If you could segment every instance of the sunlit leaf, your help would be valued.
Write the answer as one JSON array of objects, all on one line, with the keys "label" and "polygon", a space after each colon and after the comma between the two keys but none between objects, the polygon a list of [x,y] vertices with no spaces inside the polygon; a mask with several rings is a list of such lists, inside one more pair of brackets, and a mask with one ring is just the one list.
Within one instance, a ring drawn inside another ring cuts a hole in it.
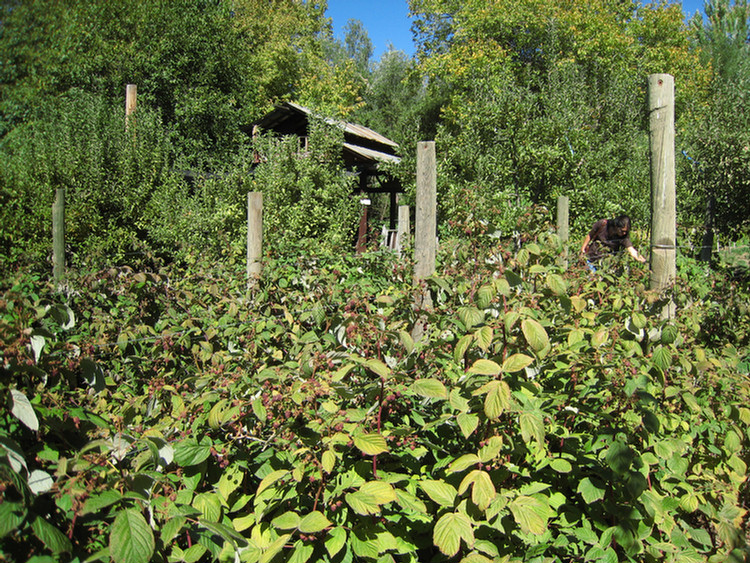
[{"label": "sunlit leaf", "polygon": [[148,563],[153,555],[155,547],[155,542],[152,530],[141,513],[134,509],[126,509],[118,513],[110,529],[109,544],[111,556],[116,563]]},{"label": "sunlit leaf", "polygon": [[464,514],[459,512],[444,514],[436,523],[433,532],[433,542],[444,555],[452,557],[458,553],[462,539],[468,548],[474,547],[474,536],[473,527],[468,517]]}]

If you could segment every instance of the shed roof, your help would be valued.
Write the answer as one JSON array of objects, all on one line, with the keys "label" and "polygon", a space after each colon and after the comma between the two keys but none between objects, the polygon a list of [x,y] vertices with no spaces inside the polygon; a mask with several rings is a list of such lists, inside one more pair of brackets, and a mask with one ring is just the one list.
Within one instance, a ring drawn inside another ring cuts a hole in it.
[{"label": "shed roof", "polygon": [[282,135],[288,135],[307,136],[309,128],[309,118],[313,116],[319,117],[328,123],[343,129],[345,140],[343,148],[345,162],[349,165],[373,165],[379,162],[395,163],[400,162],[400,158],[395,154],[398,144],[373,130],[363,126],[317,115],[312,110],[292,102],[283,102],[252,125],[265,130],[270,130]]}]

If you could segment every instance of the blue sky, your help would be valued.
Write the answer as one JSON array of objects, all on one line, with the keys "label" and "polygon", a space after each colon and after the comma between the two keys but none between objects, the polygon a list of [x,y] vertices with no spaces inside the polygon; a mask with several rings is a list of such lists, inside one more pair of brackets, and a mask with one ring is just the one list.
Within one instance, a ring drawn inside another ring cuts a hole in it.
[{"label": "blue sky", "polygon": [[[408,16],[408,0],[328,0],[328,8],[326,15],[332,18],[334,34],[337,38],[344,40],[344,27],[350,19],[357,19],[361,21],[368,32],[374,48],[374,60],[377,61],[390,43],[397,49],[413,55],[415,50],[410,29],[411,22]],[[684,0],[682,4],[683,10],[689,18],[697,11],[703,9],[704,0]]]}]

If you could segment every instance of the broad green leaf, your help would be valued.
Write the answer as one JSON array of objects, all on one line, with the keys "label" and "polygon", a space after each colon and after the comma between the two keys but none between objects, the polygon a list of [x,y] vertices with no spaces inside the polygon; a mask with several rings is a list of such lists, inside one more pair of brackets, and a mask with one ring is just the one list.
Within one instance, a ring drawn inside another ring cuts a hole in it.
[{"label": "broad green leaf", "polygon": [[447,391],[443,383],[436,379],[426,378],[416,380],[411,386],[411,390],[415,393],[426,398],[432,398],[447,399]]},{"label": "broad green leaf", "polygon": [[445,471],[449,474],[463,471],[482,462],[481,461],[478,455],[472,454],[465,454],[452,462]]},{"label": "broad green leaf", "polygon": [[453,357],[455,362],[459,363],[463,362],[464,356],[469,348],[474,339],[473,335],[469,334],[462,337],[458,342],[453,352]]},{"label": "broad green leaf", "polygon": [[32,529],[35,536],[54,554],[58,554],[70,552],[72,547],[69,539],[60,530],[43,518],[39,516],[32,521]]},{"label": "broad green leaf", "polygon": [[321,463],[323,470],[327,473],[331,473],[335,467],[336,459],[336,454],[330,450],[326,450],[321,457]]},{"label": "broad green leaf", "polygon": [[635,312],[631,315],[631,319],[634,325],[639,329],[645,328],[647,321],[646,316],[639,312]]},{"label": "broad green leaf", "polygon": [[274,541],[264,550],[259,559],[259,563],[268,563],[283,549],[287,542],[291,538],[291,534],[286,534],[281,536]]},{"label": "broad green leaf", "polygon": [[511,396],[511,392],[508,384],[504,381],[491,381],[484,402],[484,411],[487,417],[492,420],[499,418],[501,414],[511,406],[510,400]]},{"label": "broad green leaf", "polygon": [[297,529],[300,525],[301,518],[296,512],[288,511],[273,519],[271,523],[275,528],[283,530]]},{"label": "broad green leaf", "polygon": [[211,428],[215,430],[219,428],[223,422],[222,418],[224,410],[228,403],[227,399],[221,399],[212,407],[209,413],[208,418],[208,423]]},{"label": "broad green leaf", "polygon": [[305,543],[299,540],[294,544],[293,550],[288,560],[288,563],[306,563],[312,555],[314,551],[314,547]]},{"label": "broad green leaf", "polygon": [[614,441],[607,450],[606,459],[609,465],[616,474],[621,475],[628,471],[634,458],[634,453],[628,445],[619,441]]},{"label": "broad green leaf", "polygon": [[363,365],[378,376],[388,378],[391,374],[391,370],[386,364],[379,360],[373,358],[368,360]]},{"label": "broad green leaf", "polygon": [[493,340],[494,334],[492,327],[485,326],[476,331],[475,335],[476,341],[480,349],[487,352],[492,344]]},{"label": "broad green leaf", "polygon": [[458,311],[458,315],[465,327],[467,331],[471,330],[473,327],[478,325],[484,321],[485,313],[474,307],[461,307]]},{"label": "broad green leaf", "polygon": [[487,284],[480,287],[476,295],[475,301],[478,308],[485,309],[489,307],[495,295],[495,288],[491,285]]},{"label": "broad green leaf", "polygon": [[[302,518],[299,525],[299,531],[306,534],[310,534],[319,532],[331,526],[331,522],[319,511],[313,511]],[[394,499],[395,501],[395,494]]]},{"label": "broad green leaf", "polygon": [[524,369],[533,363],[533,358],[527,355],[521,353],[517,353],[510,356],[503,362],[502,371],[508,373],[512,373],[520,371]]},{"label": "broad green leaf", "polygon": [[489,474],[490,473],[478,469],[473,481],[472,492],[472,501],[480,510],[485,511],[496,497],[496,489]]},{"label": "broad green leaf", "polygon": [[451,485],[443,481],[433,480],[422,480],[419,484],[424,491],[433,501],[442,506],[453,507],[457,494],[456,489]]},{"label": "broad green leaf", "polygon": [[560,296],[566,295],[567,291],[567,284],[563,278],[557,274],[551,273],[547,275],[546,284],[547,286],[555,295]]},{"label": "broad green leaf", "polygon": [[544,421],[541,413],[533,411],[527,411],[521,413],[519,416],[520,427],[522,436],[525,442],[529,442],[533,439],[542,444],[544,441],[545,434]]},{"label": "broad green leaf", "polygon": [[503,442],[502,438],[498,436],[492,436],[487,441],[485,445],[479,450],[478,455],[482,463],[488,463],[493,460],[499,455],[502,448]]},{"label": "broad green leaf", "polygon": [[239,488],[244,478],[244,470],[237,464],[227,467],[222,474],[218,484],[218,491],[224,501],[228,501],[231,494]]},{"label": "broad green leaf", "polygon": [[479,422],[479,418],[477,415],[468,413],[462,413],[457,416],[457,421],[460,429],[465,438],[467,438],[475,431],[478,426]]},{"label": "broad green leaf", "polygon": [[449,557],[455,556],[459,550],[462,539],[468,548],[472,548],[474,544],[474,534],[471,522],[465,514],[458,512],[454,513],[448,513],[442,516],[435,525],[433,532],[433,542],[443,554]]},{"label": "broad green leaf", "polygon": [[463,397],[460,393],[458,389],[454,389],[450,391],[449,397],[450,405],[452,409],[464,413],[468,411],[470,407],[469,405],[469,401]]},{"label": "broad green leaf", "polygon": [[572,469],[572,464],[568,461],[564,459],[560,458],[555,458],[550,463],[551,468],[559,473],[569,473]]},{"label": "broad green leaf", "polygon": [[662,346],[658,346],[654,351],[652,357],[652,361],[655,366],[659,368],[663,371],[667,371],[672,364],[673,359],[671,354],[668,348]]},{"label": "broad green leaf", "polygon": [[187,438],[175,444],[174,451],[174,459],[177,464],[182,467],[187,467],[197,465],[206,460],[211,455],[211,445],[209,440],[205,440],[200,443],[194,438]]},{"label": "broad green leaf", "polygon": [[337,555],[347,542],[347,532],[345,527],[335,527],[328,532],[324,543],[329,556],[332,558]]},{"label": "broad green leaf", "polygon": [[39,423],[33,408],[27,397],[21,392],[15,389],[11,389],[12,406],[11,413],[17,418],[26,426],[33,431],[37,431],[39,428]]},{"label": "broad green leaf", "polygon": [[291,473],[287,470],[275,470],[263,478],[260,483],[256,492],[256,495],[260,495],[263,491],[274,484],[279,480]]},{"label": "broad green leaf", "polygon": [[118,513],[110,529],[109,544],[111,556],[116,563],[148,563],[153,555],[155,547],[155,542],[152,530],[141,513],[134,509],[126,509]]},{"label": "broad green leaf", "polygon": [[404,347],[407,354],[408,355],[412,353],[414,349],[414,341],[412,337],[408,332],[404,330],[400,330],[399,335],[401,343]]},{"label": "broad green leaf", "polygon": [[23,514],[25,511],[21,503],[16,503],[5,500],[0,505],[0,538],[2,538],[17,528],[23,521]]},{"label": "broad green leaf", "polygon": [[609,334],[606,328],[602,328],[593,333],[591,338],[591,342],[594,347],[601,347],[607,342]]},{"label": "broad green leaf", "polygon": [[483,359],[477,359],[469,370],[469,372],[474,374],[494,376],[499,374],[501,370],[500,366],[495,362],[491,360]]},{"label": "broad green leaf", "polygon": [[364,434],[352,437],[355,446],[364,453],[368,455],[377,455],[388,451],[388,447],[385,439],[382,435],[374,433]]},{"label": "broad green leaf", "polygon": [[397,501],[395,491],[392,485],[383,481],[368,481],[359,487],[359,492],[372,496],[375,501],[379,504],[387,504],[385,503]]},{"label": "broad green leaf", "polygon": [[186,522],[186,517],[180,516],[166,519],[160,531],[160,540],[163,545],[169,545],[172,541],[182,529],[183,526]]},{"label": "broad green leaf", "polygon": [[348,505],[357,513],[364,516],[372,514],[376,514],[380,512],[380,504],[376,502],[373,496],[363,493],[359,490],[345,495],[345,499]]},{"label": "broad green leaf", "polygon": [[548,507],[535,497],[529,496],[520,496],[509,503],[509,507],[514,518],[523,532],[536,535],[543,534],[547,528],[547,519]]},{"label": "broad green leaf", "polygon": [[529,345],[536,353],[540,353],[546,349],[550,345],[548,336],[543,326],[537,321],[533,319],[524,319],[521,324],[522,331],[526,340]]},{"label": "broad green leaf", "polygon": [[251,403],[253,413],[259,421],[264,422],[267,420],[267,410],[263,404],[263,400],[260,396]]},{"label": "broad green leaf", "polygon": [[400,489],[395,490],[398,504],[405,510],[417,512],[423,514],[427,514],[427,507],[423,501],[410,493],[407,492]]},{"label": "broad green leaf", "polygon": [[594,483],[590,478],[586,477],[580,481],[577,488],[577,492],[581,494],[585,502],[588,504],[595,502],[604,498],[605,493],[605,489]]},{"label": "broad green leaf", "polygon": [[95,513],[102,509],[107,507],[119,501],[123,498],[122,494],[118,491],[113,489],[107,489],[101,493],[93,495],[85,501],[81,514],[84,515]]}]

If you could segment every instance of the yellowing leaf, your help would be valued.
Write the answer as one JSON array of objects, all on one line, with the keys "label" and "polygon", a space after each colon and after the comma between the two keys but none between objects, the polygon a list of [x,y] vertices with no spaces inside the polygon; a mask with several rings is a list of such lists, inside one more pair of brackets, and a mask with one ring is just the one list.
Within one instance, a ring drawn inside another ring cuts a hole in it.
[{"label": "yellowing leaf", "polygon": [[384,363],[379,360],[375,359],[368,359],[364,364],[365,367],[370,370],[377,375],[383,377],[389,377],[391,373],[390,368]]},{"label": "yellowing leaf", "polygon": [[482,375],[488,375],[492,376],[497,375],[501,372],[500,366],[495,362],[490,360],[484,359],[478,359],[472,366],[469,371],[470,373]]},{"label": "yellowing leaf", "polygon": [[498,418],[505,410],[510,408],[510,402],[511,392],[508,384],[504,381],[491,381],[484,403],[484,410],[487,417],[493,420]]},{"label": "yellowing leaf", "polygon": [[476,415],[468,413],[462,413],[457,416],[457,421],[460,429],[465,438],[467,438],[475,431],[478,426],[479,422],[479,417]]},{"label": "yellowing leaf", "polygon": [[458,552],[460,548],[461,540],[470,548],[474,546],[474,534],[471,522],[465,514],[457,512],[455,513],[448,513],[442,516],[435,525],[433,532],[433,542],[443,554],[449,557],[455,556]]},{"label": "yellowing leaf", "polygon": [[480,510],[485,511],[496,497],[496,489],[489,474],[485,471],[478,470],[475,476],[472,489],[472,501]]},{"label": "yellowing leaf", "polygon": [[443,481],[433,480],[424,480],[419,482],[421,487],[431,500],[442,506],[453,507],[457,493],[456,489],[451,485]]},{"label": "yellowing leaf", "polygon": [[520,496],[509,503],[509,507],[514,518],[523,532],[536,535],[543,534],[547,528],[547,515],[549,511],[548,507],[535,497],[527,496]]},{"label": "yellowing leaf", "polygon": [[289,470],[277,470],[272,472],[261,480],[255,495],[260,495],[262,492],[283,477],[289,474]]},{"label": "yellowing leaf", "polygon": [[474,454],[467,454],[458,458],[451,463],[446,470],[449,474],[463,471],[481,462],[480,458]]},{"label": "yellowing leaf", "polygon": [[377,455],[388,451],[388,448],[385,439],[382,435],[374,433],[364,434],[358,436],[354,436],[353,439],[354,445],[364,453],[368,455]]},{"label": "yellowing leaf", "polygon": [[335,466],[336,459],[336,455],[330,450],[326,450],[321,457],[321,463],[323,470],[327,473],[331,473],[331,472]]},{"label": "yellowing leaf", "polygon": [[476,331],[475,335],[476,341],[478,345],[483,351],[487,352],[492,344],[493,340],[494,334],[492,327],[485,326]]},{"label": "yellowing leaf", "polygon": [[299,531],[306,534],[317,533],[331,526],[331,522],[319,511],[313,511],[302,518],[298,527]]},{"label": "yellowing leaf", "polygon": [[509,373],[517,372],[522,370],[533,363],[534,359],[527,355],[519,353],[517,353],[510,356],[503,362],[502,371]]},{"label": "yellowing leaf", "polygon": [[527,342],[533,351],[534,350],[538,354],[544,351],[550,345],[548,336],[543,326],[537,321],[533,319],[524,319],[521,324],[522,331]]},{"label": "yellowing leaf", "polygon": [[377,504],[384,504],[397,500],[393,486],[383,481],[368,481],[361,486],[359,490],[364,494],[371,495]]},{"label": "yellowing leaf", "polygon": [[443,383],[436,379],[426,378],[416,380],[411,386],[411,390],[415,393],[426,398],[438,398],[443,399],[447,398],[447,391]]}]

